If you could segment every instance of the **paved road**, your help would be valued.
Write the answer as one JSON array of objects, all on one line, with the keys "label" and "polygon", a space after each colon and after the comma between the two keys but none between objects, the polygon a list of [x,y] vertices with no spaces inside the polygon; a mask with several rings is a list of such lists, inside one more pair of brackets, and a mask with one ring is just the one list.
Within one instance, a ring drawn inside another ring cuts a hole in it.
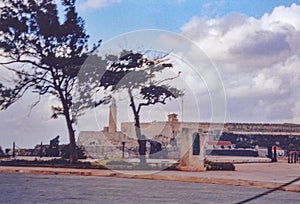
[{"label": "paved road", "polygon": [[279,191],[270,192],[270,190],[247,187],[207,184],[166,181],[129,179],[98,177],[65,176],[43,175],[13,174],[15,173],[0,173],[0,203],[86,203],[115,204],[156,203],[185,203],[183,204],[194,203],[196,204],[203,203],[278,203],[290,204],[300,203],[300,194],[298,193]]}]

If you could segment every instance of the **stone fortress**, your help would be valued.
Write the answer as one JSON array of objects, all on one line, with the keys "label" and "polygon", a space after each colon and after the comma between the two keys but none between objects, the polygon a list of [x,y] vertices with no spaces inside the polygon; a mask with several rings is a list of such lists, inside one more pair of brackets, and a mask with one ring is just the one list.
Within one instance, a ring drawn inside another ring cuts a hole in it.
[{"label": "stone fortress", "polygon": [[[186,122],[178,120],[177,114],[173,113],[168,115],[168,121],[141,122],[141,132],[149,139],[160,142],[165,149],[168,149],[169,157],[174,158],[179,157],[179,150],[177,145],[180,145],[180,136],[184,128],[188,128],[196,131],[201,130],[205,136],[206,146],[211,145],[211,148],[217,148],[218,144],[223,148],[232,148],[236,145],[243,146],[244,148],[257,146],[265,148],[271,145],[276,145],[286,150],[293,147],[295,151],[300,149],[300,125],[287,123],[279,124],[249,123],[225,123],[193,122]],[[125,122],[121,123],[121,131],[117,131],[117,108],[116,101],[112,100],[109,109],[109,116],[108,127],[104,127],[103,131],[81,131],[78,136],[77,145],[83,146],[89,157],[94,158],[120,158],[124,156],[126,158],[133,158],[138,156],[138,145],[135,132],[134,122]],[[122,144],[125,150],[123,156]],[[149,150],[149,145],[147,142],[148,148]]]}]

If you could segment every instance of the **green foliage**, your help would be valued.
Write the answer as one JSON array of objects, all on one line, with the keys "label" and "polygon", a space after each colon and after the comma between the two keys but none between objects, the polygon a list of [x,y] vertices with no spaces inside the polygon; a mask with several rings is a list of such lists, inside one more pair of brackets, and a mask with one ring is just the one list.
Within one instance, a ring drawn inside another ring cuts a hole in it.
[{"label": "green foliage", "polygon": [[52,167],[71,168],[90,169],[108,169],[102,165],[99,164],[95,166],[88,162],[77,162],[74,164],[70,165],[69,161],[64,159],[43,160],[34,160],[30,161],[26,160],[17,160],[13,159],[15,160],[4,160],[0,161],[0,165],[3,166],[26,166],[45,167]]},{"label": "green foliage", "polygon": [[140,94],[142,95],[144,100],[149,101],[148,105],[158,103],[163,103],[166,98],[176,98],[182,96],[183,92],[173,87],[167,83],[179,76],[163,79],[158,79],[157,76],[158,73],[162,73],[166,68],[172,68],[173,66],[170,62],[169,64],[165,56],[161,56],[151,59],[142,54],[142,53],[124,50],[118,55],[120,56],[110,55],[106,56],[106,60],[107,64],[105,73],[102,73],[102,78],[101,78],[99,86],[103,87],[106,89],[110,89],[113,91],[131,90],[131,91],[135,89],[140,90]]},{"label": "green foliage", "polygon": [[[22,97],[27,90],[31,90],[39,95],[52,94],[65,103],[65,106],[53,107],[53,118],[65,114],[64,109],[70,110],[72,104],[71,93],[77,74],[81,66],[88,55],[87,48],[88,35],[85,33],[84,22],[76,13],[74,5],[74,1],[64,1],[65,9],[65,17],[64,22],[60,23],[57,6],[53,0],[30,1],[8,0],[3,0],[3,6],[0,7],[0,34],[1,32],[0,47],[1,55],[5,61],[0,63],[10,71],[15,73],[15,77],[13,81],[15,82],[14,92],[6,92],[5,96],[1,102],[2,108],[6,108],[20,97]],[[4,103],[7,101],[11,103]]]},{"label": "green foliage", "polygon": [[112,160],[110,161],[109,161],[105,164],[108,165],[129,165],[127,166],[133,165],[127,161],[121,160]]},{"label": "green foliage", "polygon": [[2,84],[0,82],[0,110],[6,109],[9,106],[15,101],[16,93],[16,91],[10,88],[6,87]]},{"label": "green foliage", "polygon": [[[75,0],[62,0],[64,19],[60,18],[55,0],[2,0],[0,7],[0,55],[1,59],[0,66],[15,75],[8,84],[0,84],[0,108],[5,109],[19,99],[28,91],[32,91],[40,96],[49,95],[55,96],[61,104],[52,107],[53,114],[51,118],[56,118],[60,116],[64,116],[67,123],[70,141],[72,145],[71,155],[74,161],[75,145],[75,138],[73,125],[77,119],[90,104],[92,100],[88,97],[82,98],[79,102],[71,95],[77,81],[77,75],[83,63],[90,54],[87,47],[89,37],[86,33],[84,26],[84,21],[78,15],[75,8]],[[39,100],[31,106],[33,107],[41,100]]]}]

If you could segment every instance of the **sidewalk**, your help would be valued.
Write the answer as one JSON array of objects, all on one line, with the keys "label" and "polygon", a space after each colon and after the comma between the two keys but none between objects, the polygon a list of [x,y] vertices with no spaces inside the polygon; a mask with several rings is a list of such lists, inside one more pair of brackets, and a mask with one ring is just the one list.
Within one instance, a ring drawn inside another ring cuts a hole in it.
[{"label": "sidewalk", "polygon": [[155,180],[180,181],[185,182],[191,182],[215,184],[224,184],[240,186],[250,186],[271,189],[277,189],[291,191],[300,193],[300,164],[274,163],[251,163],[249,164],[235,164],[237,170],[233,171],[216,171],[194,172],[172,171],[120,171],[106,170],[84,169],[54,168],[30,167],[16,167],[0,166],[0,172],[13,173],[44,174],[87,176],[115,177],[122,178],[148,179]]}]

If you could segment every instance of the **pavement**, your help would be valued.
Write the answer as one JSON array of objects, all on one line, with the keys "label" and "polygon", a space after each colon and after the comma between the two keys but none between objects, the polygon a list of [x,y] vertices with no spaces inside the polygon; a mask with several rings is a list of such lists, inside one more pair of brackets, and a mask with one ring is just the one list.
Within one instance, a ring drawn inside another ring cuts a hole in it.
[{"label": "pavement", "polygon": [[[232,163],[236,164],[241,163],[266,163],[271,162],[271,159],[266,157],[255,157],[237,156],[206,156],[206,159],[213,162],[218,163]],[[167,159],[147,159],[147,163],[154,164],[162,163],[169,164],[173,164],[178,162],[177,160]],[[133,159],[129,159],[128,162],[135,163],[139,163],[139,158],[131,158]]]},{"label": "pavement", "polygon": [[172,171],[164,171],[128,170],[124,171],[108,170],[84,169],[59,168],[39,167],[19,167],[0,166],[0,172],[11,173],[38,174],[72,175],[75,176],[89,176],[112,177],[136,179],[142,179],[159,180],[201,183],[214,184],[223,184],[239,186],[249,186],[274,190],[282,190],[296,192],[300,193],[300,163],[294,164],[289,164],[286,162],[280,162],[276,163],[241,163],[235,164],[236,170],[234,171],[212,171],[194,172]]},{"label": "pavement", "polygon": [[[238,163],[264,163],[271,162],[271,159],[270,159],[266,157],[256,157],[236,156],[206,156],[206,159],[213,162],[218,163],[223,163],[225,162],[237,164]],[[61,157],[46,157],[26,156],[17,156],[14,158],[11,157],[7,158],[3,158],[0,160],[6,160],[8,161],[17,159],[18,160],[23,160],[32,161],[36,160],[41,161],[47,161],[55,159],[61,159]],[[147,163],[152,164],[163,164],[161,163],[168,164],[173,164],[178,162],[177,160],[171,159],[153,159],[147,158]],[[138,163],[140,162],[139,158],[132,158],[127,160],[129,161],[127,162],[134,163]],[[99,162],[99,159],[84,159],[79,161],[86,162]]]},{"label": "pavement", "polygon": [[255,157],[237,156],[206,156],[206,159],[213,162],[218,163],[232,163],[236,164],[241,163],[270,163],[271,161],[271,159],[266,157]]}]

